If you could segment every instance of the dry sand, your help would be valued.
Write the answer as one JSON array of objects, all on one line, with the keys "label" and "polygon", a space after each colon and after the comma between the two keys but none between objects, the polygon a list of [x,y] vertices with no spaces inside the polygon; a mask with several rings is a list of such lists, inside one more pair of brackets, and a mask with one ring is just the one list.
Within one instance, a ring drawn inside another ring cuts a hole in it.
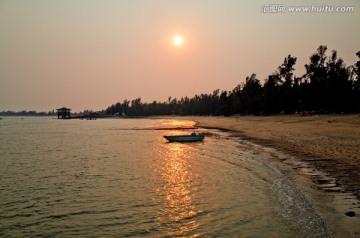
[{"label": "dry sand", "polygon": [[198,124],[198,126],[206,128],[215,128],[233,131],[234,133],[238,133],[250,140],[262,145],[269,146],[293,155],[297,159],[308,162],[317,169],[335,178],[338,185],[360,198],[360,115],[338,115],[314,116],[283,115],[279,116],[256,117],[250,116],[220,117],[197,117],[193,118]]}]

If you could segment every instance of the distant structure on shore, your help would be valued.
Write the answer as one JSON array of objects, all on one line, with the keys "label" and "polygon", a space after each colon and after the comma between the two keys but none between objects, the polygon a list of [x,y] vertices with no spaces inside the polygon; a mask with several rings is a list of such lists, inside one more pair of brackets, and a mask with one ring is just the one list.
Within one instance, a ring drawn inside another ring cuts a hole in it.
[{"label": "distant structure on shore", "polygon": [[63,107],[55,110],[57,110],[57,113],[58,119],[69,119],[71,118],[70,113],[71,109]]}]

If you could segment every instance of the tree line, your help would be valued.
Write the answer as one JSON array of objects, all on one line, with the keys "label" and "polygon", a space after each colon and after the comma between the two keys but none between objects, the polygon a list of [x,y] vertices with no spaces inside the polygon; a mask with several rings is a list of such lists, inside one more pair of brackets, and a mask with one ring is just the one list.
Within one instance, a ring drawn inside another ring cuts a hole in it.
[{"label": "tree line", "polygon": [[193,98],[183,97],[179,99],[169,97],[167,101],[162,102],[154,101],[150,103],[142,102],[140,98],[116,103],[108,107],[105,111],[108,115],[140,116],[163,115],[221,115],[228,116],[236,114],[240,114],[265,115],[283,113],[289,114],[297,112],[306,113],[349,113],[360,112],[360,51],[355,54],[359,59],[354,65],[347,67],[341,58],[338,57],[337,51],[333,50],[330,55],[326,54],[327,46],[321,45],[313,55],[311,55],[309,63],[305,65],[305,74],[299,77],[294,75],[294,67],[298,58],[289,55],[285,58],[283,63],[270,75],[266,78],[262,85],[256,74],[246,77],[245,83],[241,83],[230,91],[216,89],[212,93],[196,95]]},{"label": "tree line", "polygon": [[0,116],[52,116],[56,115],[56,113],[53,109],[53,111],[43,112],[38,112],[34,110],[26,111],[27,110],[17,111],[13,111],[9,110],[7,111],[0,111]]}]

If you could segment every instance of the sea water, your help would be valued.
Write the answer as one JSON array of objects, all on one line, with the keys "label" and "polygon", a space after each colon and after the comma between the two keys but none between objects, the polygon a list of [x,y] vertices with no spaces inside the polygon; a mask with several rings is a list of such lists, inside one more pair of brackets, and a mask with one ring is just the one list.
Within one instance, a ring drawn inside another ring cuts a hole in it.
[{"label": "sea water", "polygon": [[4,117],[0,124],[0,236],[5,237],[142,237],[196,237],[200,236],[211,237],[331,237],[332,235],[323,219],[306,197],[278,168],[272,161],[270,152],[262,147],[217,130],[199,130],[208,133],[203,142],[187,143],[168,143],[162,136],[167,135],[189,134],[194,130],[184,129],[194,125],[193,121],[174,118],[166,119],[116,119],[82,120],[57,120],[47,117],[42,118],[30,117]]}]

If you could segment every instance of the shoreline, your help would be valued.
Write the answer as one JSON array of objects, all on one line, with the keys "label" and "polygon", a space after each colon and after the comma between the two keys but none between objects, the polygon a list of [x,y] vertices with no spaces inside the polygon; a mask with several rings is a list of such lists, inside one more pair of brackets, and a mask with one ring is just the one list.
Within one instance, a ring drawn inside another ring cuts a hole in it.
[{"label": "shoreline", "polygon": [[[335,178],[337,185],[345,189],[345,191],[352,193],[360,200],[360,115],[334,115],[303,117],[295,115],[277,116],[259,117],[251,116],[219,117],[193,117],[196,126],[208,129],[217,129],[226,130],[240,135],[245,139],[260,145],[273,148],[295,157],[299,161],[308,163],[318,170]],[[318,183],[326,183],[326,181],[314,181]]]},{"label": "shoreline", "polygon": [[222,117],[191,117],[196,126],[206,129],[218,129],[227,131],[236,136],[255,144],[276,150],[285,156],[274,157],[274,162],[287,178],[299,189],[304,193],[324,219],[335,237],[360,237],[360,229],[358,225],[360,215],[360,115],[334,115],[303,117],[295,115],[284,115],[263,117],[248,116]]}]

